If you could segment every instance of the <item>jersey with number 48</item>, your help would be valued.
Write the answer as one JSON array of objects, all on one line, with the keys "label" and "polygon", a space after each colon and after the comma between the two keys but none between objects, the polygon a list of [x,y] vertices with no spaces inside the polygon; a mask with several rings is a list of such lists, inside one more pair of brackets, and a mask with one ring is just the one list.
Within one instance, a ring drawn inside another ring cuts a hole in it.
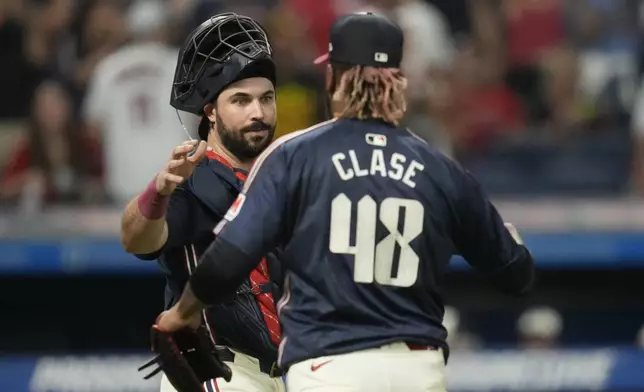
[{"label": "jersey with number 48", "polygon": [[284,336],[280,350],[280,365],[285,366],[309,358],[350,352],[375,347],[396,341],[445,346],[446,332],[442,325],[443,310],[440,289],[444,273],[453,253],[460,253],[476,268],[492,274],[524,256],[527,251],[513,240],[495,209],[485,197],[476,181],[454,162],[440,154],[407,130],[376,121],[337,119],[282,137],[259,157],[242,193],[217,229],[221,238],[249,256],[260,255],[277,245],[284,247],[283,262],[287,271],[283,297],[279,305]]}]

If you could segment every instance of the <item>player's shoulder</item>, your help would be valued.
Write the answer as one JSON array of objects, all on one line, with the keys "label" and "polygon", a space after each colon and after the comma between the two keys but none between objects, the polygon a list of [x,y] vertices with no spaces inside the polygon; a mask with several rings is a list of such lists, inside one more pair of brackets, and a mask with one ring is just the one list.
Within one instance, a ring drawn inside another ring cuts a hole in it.
[{"label": "player's shoulder", "polygon": [[408,128],[400,128],[400,143],[404,144],[408,149],[412,150],[414,155],[418,159],[427,167],[431,167],[434,175],[444,174],[446,178],[455,179],[464,175],[466,171],[459,162],[452,157],[447,155],[440,149],[434,146],[429,142],[416,134]]},{"label": "player's shoulder", "polygon": [[396,128],[398,142],[406,147],[415,151],[425,159],[450,165],[454,163],[453,159],[444,154],[440,149],[434,146],[429,142],[418,135],[408,128]]},{"label": "player's shoulder", "polygon": [[314,125],[304,129],[294,131],[279,138],[273,143],[277,146],[283,146],[282,148],[292,149],[304,143],[309,143],[319,138],[324,136],[327,131],[335,127],[338,123],[338,119],[334,118]]},{"label": "player's shoulder", "polygon": [[209,193],[229,195],[236,192],[233,188],[237,185],[238,181],[234,171],[229,167],[219,161],[210,159],[203,159],[197,166],[194,171],[185,184],[190,184],[190,191],[194,193],[195,190],[201,187],[209,188]]},{"label": "player's shoulder", "polygon": [[[304,143],[311,144],[312,140],[329,129],[333,127],[337,120],[333,119],[316,124],[305,129],[294,131],[278,138],[269,145],[256,159],[252,169],[249,174],[244,189],[248,189],[255,178],[257,173],[261,167],[265,166],[265,163],[274,159],[281,160],[284,162],[290,160],[294,151],[301,151],[300,146]],[[278,157],[283,157],[283,160]]]},{"label": "player's shoulder", "polygon": [[240,186],[238,185],[233,172],[228,168],[216,161],[204,159],[195,169],[191,176],[182,184],[181,184],[173,194],[180,198],[182,203],[195,203],[200,207],[204,207],[213,213],[223,216],[239,191]]},{"label": "player's shoulder", "polygon": [[323,135],[328,130],[334,127],[337,122],[337,119],[332,119],[314,125],[304,129],[294,131],[282,136],[271,143],[256,160],[255,166],[259,166],[257,162],[262,162],[267,158],[277,151],[290,155],[294,151],[298,150],[305,144],[310,144]]}]

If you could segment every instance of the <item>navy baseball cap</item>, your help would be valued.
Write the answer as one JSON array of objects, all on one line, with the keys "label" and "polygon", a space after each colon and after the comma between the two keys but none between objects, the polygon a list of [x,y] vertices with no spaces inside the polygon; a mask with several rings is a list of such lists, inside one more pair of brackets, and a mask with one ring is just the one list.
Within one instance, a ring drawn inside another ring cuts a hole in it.
[{"label": "navy baseball cap", "polygon": [[328,61],[353,65],[369,66],[383,68],[399,68],[402,60],[404,39],[402,29],[395,23],[383,16],[368,12],[355,13],[342,16],[335,21],[331,29],[330,35],[329,52],[321,56],[314,61],[315,64],[320,64]]}]

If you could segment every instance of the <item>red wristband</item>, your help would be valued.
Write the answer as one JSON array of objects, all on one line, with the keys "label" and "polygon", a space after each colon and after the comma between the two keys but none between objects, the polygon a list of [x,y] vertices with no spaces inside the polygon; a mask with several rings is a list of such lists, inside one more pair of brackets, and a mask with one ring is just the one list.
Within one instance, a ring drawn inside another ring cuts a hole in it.
[{"label": "red wristband", "polygon": [[138,198],[138,208],[142,216],[150,220],[157,220],[163,218],[166,214],[169,200],[169,196],[159,194],[156,190],[156,176],[155,179],[150,183],[146,189]]}]

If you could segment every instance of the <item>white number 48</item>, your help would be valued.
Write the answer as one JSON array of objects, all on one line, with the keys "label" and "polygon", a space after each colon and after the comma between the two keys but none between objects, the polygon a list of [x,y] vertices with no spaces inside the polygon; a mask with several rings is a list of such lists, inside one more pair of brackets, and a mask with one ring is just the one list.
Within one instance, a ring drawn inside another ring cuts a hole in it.
[{"label": "white number 48", "polygon": [[[357,213],[354,220],[352,214],[352,201],[344,194],[340,194],[333,199],[331,207],[330,237],[329,248],[332,253],[339,254],[354,254],[354,281],[360,283],[373,283],[401,287],[410,287],[416,282],[419,268],[419,257],[411,247],[410,243],[423,232],[424,212],[423,206],[418,200],[395,198],[387,198],[383,200],[379,207],[371,196],[364,196],[357,202]],[[378,219],[389,230],[389,235],[376,244],[376,232]],[[401,247],[396,274],[392,270],[394,262],[394,253],[396,243]],[[355,246],[350,244],[352,221],[355,221]],[[402,207],[404,211],[404,224],[401,233],[398,229]]]}]

